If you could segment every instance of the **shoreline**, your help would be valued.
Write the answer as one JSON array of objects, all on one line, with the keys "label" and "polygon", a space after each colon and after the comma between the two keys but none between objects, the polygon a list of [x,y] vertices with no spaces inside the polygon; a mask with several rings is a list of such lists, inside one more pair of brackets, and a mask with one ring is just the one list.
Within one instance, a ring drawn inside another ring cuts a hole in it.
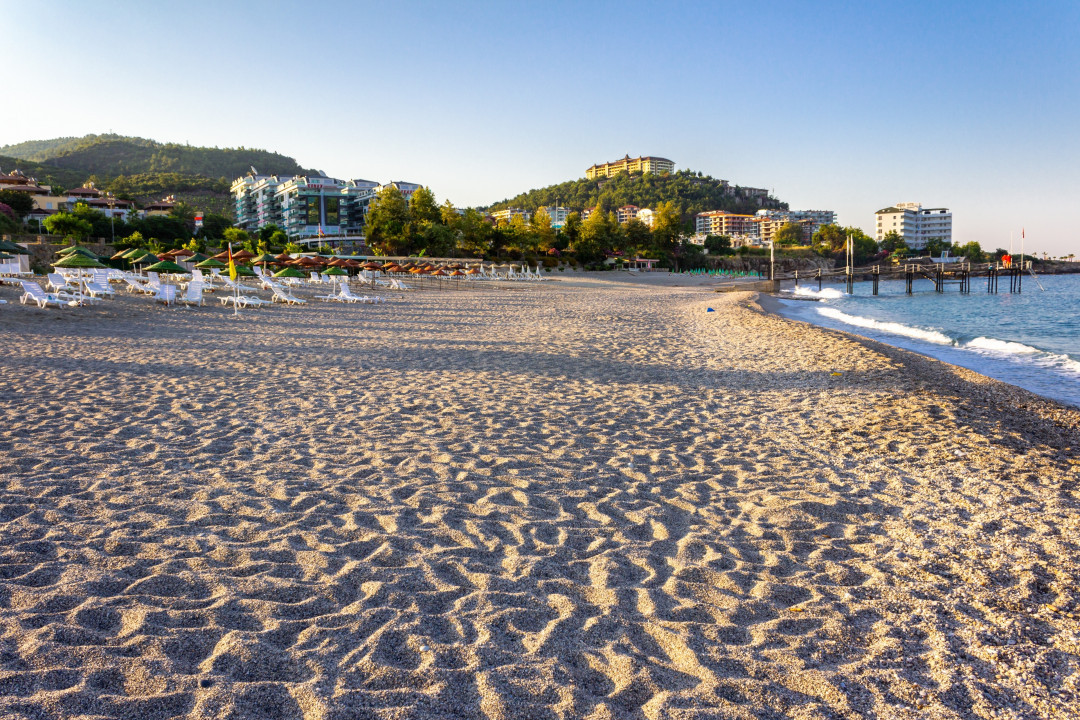
[{"label": "shoreline", "polygon": [[407,293],[379,305],[278,307],[249,312],[237,323],[218,307],[166,310],[123,297],[88,312],[18,310],[0,330],[8,355],[0,386],[0,406],[9,422],[0,438],[0,646],[0,714],[117,717],[461,718],[800,717],[916,716],[943,720],[1004,711],[1046,719],[1080,713],[1080,495],[1080,413],[975,373],[866,339],[768,314],[755,293],[713,294],[705,282],[627,280],[597,275],[500,289]]},{"label": "shoreline", "polygon": [[[898,338],[892,341],[888,338],[869,337],[860,333],[858,327],[834,327],[825,323],[820,324],[799,316],[789,316],[786,303],[797,303],[802,302],[817,303],[822,301],[815,298],[807,298],[795,296],[783,297],[761,292],[762,298],[760,305],[765,311],[795,322],[806,323],[822,329],[849,333],[894,348],[909,352],[986,376],[1022,391],[1027,392],[1074,410],[1080,410],[1080,401],[1074,402],[1049,396],[1018,384],[1013,380],[990,376],[985,368],[980,368],[977,360],[987,360],[973,355],[969,357],[959,353],[957,359],[934,356],[929,348],[910,347],[899,343],[912,343],[911,339]],[[953,360],[968,360],[977,367],[971,367]],[[948,346],[947,349],[956,350]]]}]

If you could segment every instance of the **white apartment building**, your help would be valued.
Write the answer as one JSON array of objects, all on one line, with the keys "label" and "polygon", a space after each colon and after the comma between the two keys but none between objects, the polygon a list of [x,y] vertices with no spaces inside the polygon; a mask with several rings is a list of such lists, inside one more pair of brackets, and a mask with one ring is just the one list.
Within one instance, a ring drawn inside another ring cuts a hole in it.
[{"label": "white apartment building", "polygon": [[952,242],[952,213],[946,208],[923,208],[920,203],[903,202],[876,212],[875,239],[880,243],[885,235],[893,231],[897,232],[907,245],[913,249],[923,249],[931,238],[938,238],[946,242]]},{"label": "white apartment building", "polygon": [[497,211],[490,213],[491,217],[497,222],[504,222],[509,223],[514,216],[521,216],[527,224],[531,219],[531,213],[523,209],[512,207],[506,209]]}]

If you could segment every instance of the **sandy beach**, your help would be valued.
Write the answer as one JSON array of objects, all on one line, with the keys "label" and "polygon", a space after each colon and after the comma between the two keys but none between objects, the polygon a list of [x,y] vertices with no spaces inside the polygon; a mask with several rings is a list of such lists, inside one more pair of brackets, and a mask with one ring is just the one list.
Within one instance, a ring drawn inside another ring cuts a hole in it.
[{"label": "sandy beach", "polygon": [[755,293],[713,294],[708,282],[599,273],[466,291],[394,294],[380,306],[323,304],[244,311],[239,321],[219,306],[173,310],[128,295],[90,308],[48,310],[19,306],[13,287],[0,292],[0,503],[0,718],[271,718],[317,720],[425,718],[1080,718],[1080,507],[1080,412],[959,368],[846,334],[795,323],[765,312]]}]

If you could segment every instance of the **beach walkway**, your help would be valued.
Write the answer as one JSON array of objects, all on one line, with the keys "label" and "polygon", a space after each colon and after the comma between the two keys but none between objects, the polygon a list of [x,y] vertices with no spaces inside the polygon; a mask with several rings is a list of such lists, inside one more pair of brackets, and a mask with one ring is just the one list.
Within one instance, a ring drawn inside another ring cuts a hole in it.
[{"label": "beach walkway", "polygon": [[28,311],[0,317],[0,717],[162,718],[1060,718],[1080,715],[1077,476],[1080,414],[972,373],[851,336],[790,322],[746,306],[748,294],[718,295],[668,280],[615,282],[601,276],[498,290],[414,293],[381,305],[280,307],[234,322],[216,307],[170,310],[112,304],[79,315]]}]

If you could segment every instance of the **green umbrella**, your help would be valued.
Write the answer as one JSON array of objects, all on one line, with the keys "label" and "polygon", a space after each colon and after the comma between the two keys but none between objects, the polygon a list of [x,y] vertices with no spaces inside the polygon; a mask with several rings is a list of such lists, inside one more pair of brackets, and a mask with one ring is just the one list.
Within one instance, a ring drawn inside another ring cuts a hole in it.
[{"label": "green umbrella", "polygon": [[284,277],[301,278],[305,277],[303,273],[293,267],[288,267],[274,274],[274,277]]},{"label": "green umbrella", "polygon": [[57,251],[57,253],[63,257],[68,257],[77,254],[79,254],[96,260],[101,258],[99,256],[83,246],[71,246]]},{"label": "green umbrella", "polygon": [[155,263],[159,261],[158,256],[148,251],[143,251],[143,254],[131,258],[131,261],[136,264],[148,262]]},{"label": "green umbrella", "polygon": [[198,262],[195,266],[201,269],[206,268],[223,268],[227,267],[227,264],[211,257]]},{"label": "green umbrella", "polygon": [[187,258],[186,262],[197,264],[202,262],[208,259],[209,257],[201,253],[195,253],[195,254]]},{"label": "green umbrella", "polygon": [[8,261],[14,259],[14,256],[6,254],[0,252],[0,261]]},{"label": "green umbrella", "polygon": [[162,272],[169,273],[183,273],[187,272],[185,268],[170,260],[165,260],[154,264],[146,268],[146,271]]},{"label": "green umbrella", "polygon": [[276,262],[276,256],[269,253],[263,253],[251,259],[250,262],[254,264],[261,264]]},{"label": "green umbrella", "polygon": [[74,252],[65,257],[53,264],[54,267],[65,268],[77,268],[81,269],[92,268],[104,268],[108,267],[97,260],[77,252]]},{"label": "green umbrella", "polygon": [[335,276],[347,275],[348,273],[339,267],[335,266],[323,271],[323,275],[337,275]]},{"label": "green umbrella", "polygon": [[254,276],[255,274],[253,270],[245,265],[235,263],[236,272],[238,276]]},{"label": "green umbrella", "polygon": [[8,253],[11,253],[23,255],[27,255],[31,254],[30,251],[15,243],[6,240],[0,239],[0,251]]},{"label": "green umbrella", "polygon": [[130,260],[137,257],[141,257],[146,251],[144,248],[133,247],[122,254],[122,258]]}]

